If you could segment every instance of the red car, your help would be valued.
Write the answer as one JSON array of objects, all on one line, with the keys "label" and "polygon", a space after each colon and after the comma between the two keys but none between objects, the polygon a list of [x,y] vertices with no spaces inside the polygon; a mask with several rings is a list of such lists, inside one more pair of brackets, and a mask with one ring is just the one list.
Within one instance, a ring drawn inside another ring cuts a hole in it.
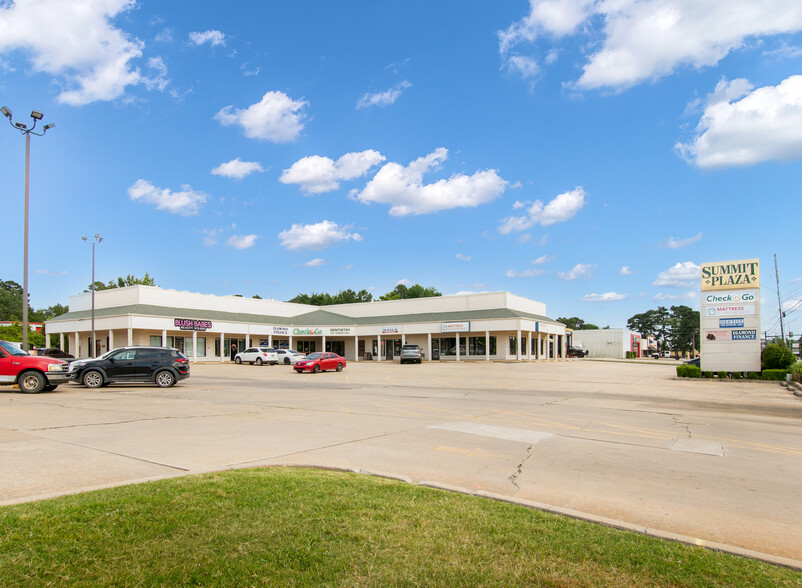
[{"label": "red car", "polygon": [[346,366],[346,362],[345,358],[334,353],[326,352],[320,353],[312,353],[299,360],[293,365],[293,369],[298,373],[309,372],[319,373],[320,371],[324,371],[334,369],[339,372]]}]

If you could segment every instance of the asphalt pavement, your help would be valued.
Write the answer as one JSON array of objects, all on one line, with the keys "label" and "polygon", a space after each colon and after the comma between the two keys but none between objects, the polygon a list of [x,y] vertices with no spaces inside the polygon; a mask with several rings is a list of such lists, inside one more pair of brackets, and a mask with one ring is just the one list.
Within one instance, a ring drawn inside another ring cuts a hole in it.
[{"label": "asphalt pavement", "polygon": [[357,471],[506,500],[672,539],[737,553],[802,569],[802,435],[802,400],[777,384],[747,381],[676,380],[674,362],[629,363],[569,360],[546,363],[425,363],[421,365],[368,362],[349,363],[345,371],[298,375],[285,366],[195,364],[190,378],[167,390],[145,385],[117,385],[91,391],[73,383],[36,396],[0,389],[0,504],[7,505],[111,486],[233,468],[285,465],[314,466]]}]

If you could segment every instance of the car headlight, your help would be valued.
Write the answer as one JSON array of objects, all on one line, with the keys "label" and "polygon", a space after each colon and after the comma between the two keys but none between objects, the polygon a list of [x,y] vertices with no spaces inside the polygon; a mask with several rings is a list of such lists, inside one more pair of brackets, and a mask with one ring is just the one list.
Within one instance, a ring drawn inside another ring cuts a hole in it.
[{"label": "car headlight", "polygon": [[47,370],[48,368],[48,372],[63,372],[67,371],[67,364],[49,364]]}]

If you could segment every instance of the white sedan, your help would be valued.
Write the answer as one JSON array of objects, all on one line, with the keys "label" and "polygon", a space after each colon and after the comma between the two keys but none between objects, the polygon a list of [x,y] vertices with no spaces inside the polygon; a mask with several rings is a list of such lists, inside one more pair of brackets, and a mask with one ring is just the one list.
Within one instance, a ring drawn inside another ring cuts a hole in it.
[{"label": "white sedan", "polygon": [[292,364],[299,360],[304,358],[306,356],[304,354],[296,351],[285,349],[277,349],[276,352],[278,356],[278,361],[287,365]]},{"label": "white sedan", "polygon": [[237,365],[246,362],[252,364],[261,365],[268,362],[271,365],[276,365],[279,360],[277,353],[274,349],[265,347],[252,347],[236,354],[234,360]]}]

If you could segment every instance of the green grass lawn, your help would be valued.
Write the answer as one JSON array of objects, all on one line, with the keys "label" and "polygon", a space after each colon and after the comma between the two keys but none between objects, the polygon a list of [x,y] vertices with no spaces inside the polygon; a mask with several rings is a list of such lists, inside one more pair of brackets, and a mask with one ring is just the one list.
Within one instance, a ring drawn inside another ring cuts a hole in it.
[{"label": "green grass lawn", "polygon": [[313,470],[269,468],[233,471],[161,481],[0,508],[0,584],[4,586],[482,586],[802,586],[802,573],[750,560],[561,517],[505,503],[361,475]]}]

